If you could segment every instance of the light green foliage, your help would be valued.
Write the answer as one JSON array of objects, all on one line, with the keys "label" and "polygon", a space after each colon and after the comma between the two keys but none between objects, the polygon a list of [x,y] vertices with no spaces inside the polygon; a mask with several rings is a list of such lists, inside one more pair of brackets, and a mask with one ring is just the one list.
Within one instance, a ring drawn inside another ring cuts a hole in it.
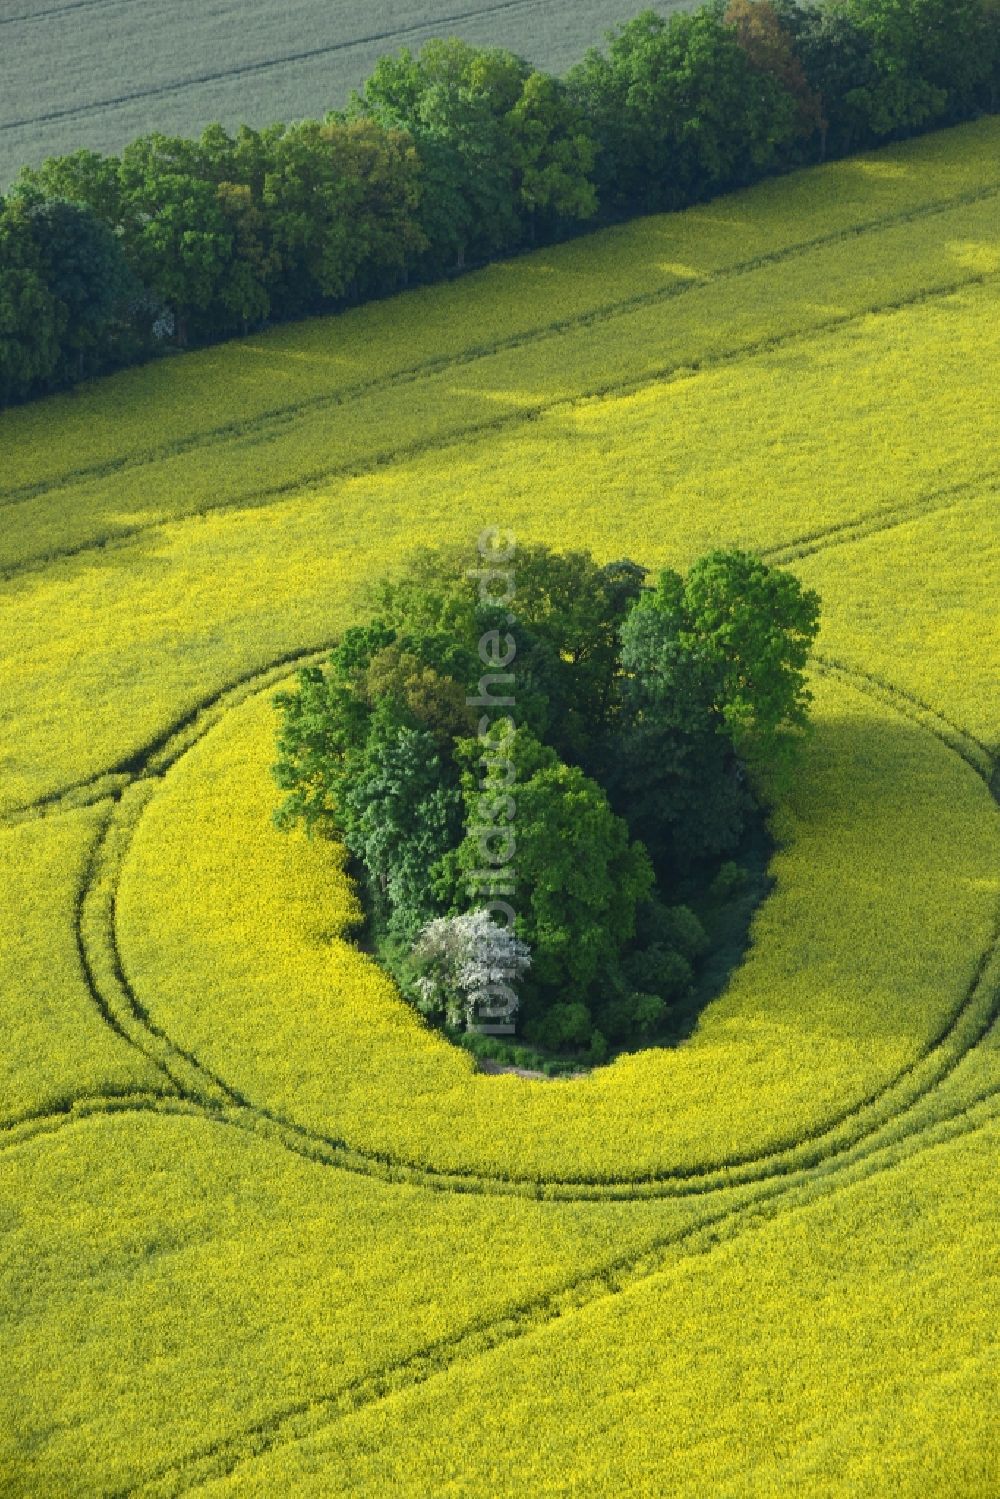
[{"label": "light green foliage", "polygon": [[702,655],[713,686],[713,702],[735,744],[741,749],[749,745],[770,749],[780,729],[805,726],[808,695],[804,677],[809,651],[819,628],[819,594],[803,589],[793,574],[774,570],[748,554],[713,553],[698,562],[685,579],[683,605],[672,620],[680,649]]}]

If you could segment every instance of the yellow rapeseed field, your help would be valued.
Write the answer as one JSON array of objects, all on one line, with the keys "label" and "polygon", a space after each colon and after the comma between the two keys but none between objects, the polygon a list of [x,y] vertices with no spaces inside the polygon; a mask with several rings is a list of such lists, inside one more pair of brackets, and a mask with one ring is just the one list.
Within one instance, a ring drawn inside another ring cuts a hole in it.
[{"label": "yellow rapeseed field", "polygon": [[995,1118],[978,1130],[827,1198],[791,1211],[735,1241],[695,1253],[617,1294],[606,1294],[475,1359],[454,1361],[433,1378],[388,1399],[371,1401],[329,1429],[278,1449],[199,1491],[214,1499],[292,1492],[313,1499],[361,1493],[661,1494],[739,1499],[808,1494],[925,1499],[928,1494],[974,1499],[997,1492],[1000,1474],[995,1438],[996,1361],[986,1329],[1000,1317],[994,1214],[982,1186],[994,1174],[1000,1134]]},{"label": "yellow rapeseed field", "polygon": [[836,1122],[916,1063],[963,1001],[1000,904],[1000,814],[975,771],[928,732],[835,679],[818,679],[815,736],[794,794],[777,815],[776,889],[758,915],[753,951],[687,1046],[635,1053],[575,1084],[547,1086],[474,1074],[472,1058],[424,1027],[384,974],[346,940],[357,903],[330,846],[282,836],[270,821],[278,794],[266,773],[273,756],[274,716],[269,694],[236,711],[178,763],[136,826],[118,883],[117,936],[124,971],[152,1019],[254,1103],[364,1151],[435,1169],[555,1181],[640,1180],[765,1157],[758,1170],[775,1169],[769,1157]]},{"label": "yellow rapeseed field", "polygon": [[[994,1437],[997,1315],[995,1168],[1000,1105],[999,450],[995,389],[1000,342],[1000,121],[987,120],[669,216],[646,220],[357,311],[151,365],[0,416],[0,856],[0,1225],[0,1307],[9,1377],[0,1383],[0,1492],[6,1495],[665,1494],[982,1499],[1000,1488]],[[355,618],[364,587],[418,544],[467,540],[492,523],[528,539],[683,567],[713,545],[743,544],[792,569],[824,599],[811,734],[792,788],[773,789],[774,890],[756,914],[748,956],[682,1046],[638,1053],[570,1082],[488,1076],[423,1024],[353,938],[359,910],[341,849],[273,830],[273,692]]]}]

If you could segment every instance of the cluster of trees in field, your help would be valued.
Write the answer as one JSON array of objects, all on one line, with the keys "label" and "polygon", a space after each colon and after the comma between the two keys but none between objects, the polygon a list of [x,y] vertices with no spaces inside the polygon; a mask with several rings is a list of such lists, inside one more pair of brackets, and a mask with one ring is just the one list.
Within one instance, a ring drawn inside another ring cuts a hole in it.
[{"label": "cluster of trees in field", "polygon": [[561,79],[545,74],[509,52],[441,40],[382,59],[347,109],[316,120],[228,132],[214,124],[197,141],[154,134],[133,141],[118,158],[83,150],[23,170],[0,205],[0,403],[18,400],[167,348],[226,337],[281,319],[351,304],[632,214],[674,209],[783,170],[996,109],[1000,78],[1000,0],[714,0],[694,13],[638,15]]},{"label": "cluster of trees in field", "polygon": [[[296,691],[282,693],[276,779],[285,792],[278,825],[304,825],[344,840],[363,884],[375,947],[420,1010],[458,1031],[501,1012],[533,1046],[603,1058],[609,1046],[647,1040],[691,992],[694,962],[707,951],[706,933],[685,899],[715,886],[740,842],[752,803],[742,763],[747,756],[773,762],[791,727],[805,725],[808,699],[802,672],[818,626],[818,596],[745,552],[711,552],[684,577],[666,570],[648,587],[645,569],[629,560],[600,566],[588,552],[555,553],[540,544],[517,548],[512,593],[482,592],[457,553],[420,553],[402,578],[379,585],[368,622],[348,630],[324,667],[302,670]],[[508,999],[481,1012],[493,978]]]}]

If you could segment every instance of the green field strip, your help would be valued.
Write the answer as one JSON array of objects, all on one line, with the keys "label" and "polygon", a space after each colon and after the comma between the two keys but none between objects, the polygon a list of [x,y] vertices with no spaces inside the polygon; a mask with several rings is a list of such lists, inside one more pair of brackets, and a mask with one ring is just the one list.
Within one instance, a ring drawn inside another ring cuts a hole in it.
[{"label": "green field strip", "polygon": [[[325,391],[264,412],[249,419],[236,419],[157,447],[134,450],[99,464],[72,470],[48,482],[4,490],[0,487],[0,506],[27,502],[81,480],[104,478],[127,469],[142,468],[174,456],[199,451],[234,438],[268,437],[274,429],[309,411],[331,411],[414,382],[582,329],[588,330],[631,313],[680,298],[721,281],[736,279],[844,242],[949,213],[957,208],[996,202],[1000,195],[1000,184],[845,228],[652,291],[647,291],[482,345],[476,345],[455,353],[431,357],[390,374],[357,383],[332,393]],[[582,392],[583,397],[609,393],[618,387]],[[674,371],[668,368],[657,378],[666,378]]]},{"label": "green field strip", "polygon": [[895,1169],[914,1156],[972,1135],[998,1119],[995,1094],[939,1122],[922,1138],[889,1148],[842,1171],[833,1183],[827,1178],[733,1207],[681,1234],[666,1237],[639,1257],[620,1258],[548,1295],[524,1303],[515,1314],[485,1327],[475,1327],[331,1396],[315,1395],[310,1401],[274,1412],[268,1421],[244,1430],[229,1440],[180,1457],[166,1470],[114,1498],[123,1499],[126,1492],[150,1499],[172,1499],[235,1471],[240,1464],[291,1443],[298,1443],[365,1409],[455,1369],[552,1327],[563,1319],[628,1293],[686,1260],[708,1256],[781,1216],[802,1212]]}]

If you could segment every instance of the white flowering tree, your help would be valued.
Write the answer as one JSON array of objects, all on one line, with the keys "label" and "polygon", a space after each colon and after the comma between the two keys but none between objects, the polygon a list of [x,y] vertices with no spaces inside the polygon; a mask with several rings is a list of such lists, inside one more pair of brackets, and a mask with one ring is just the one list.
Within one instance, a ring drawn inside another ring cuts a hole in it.
[{"label": "white flowering tree", "polygon": [[516,986],[531,966],[530,948],[508,928],[495,923],[487,910],[480,909],[466,914],[435,919],[423,927],[411,951],[411,965],[415,975],[413,987],[418,1007],[426,1014],[443,1015],[449,1026],[476,1025],[482,1020],[499,1019],[512,1026],[517,1006]]}]

